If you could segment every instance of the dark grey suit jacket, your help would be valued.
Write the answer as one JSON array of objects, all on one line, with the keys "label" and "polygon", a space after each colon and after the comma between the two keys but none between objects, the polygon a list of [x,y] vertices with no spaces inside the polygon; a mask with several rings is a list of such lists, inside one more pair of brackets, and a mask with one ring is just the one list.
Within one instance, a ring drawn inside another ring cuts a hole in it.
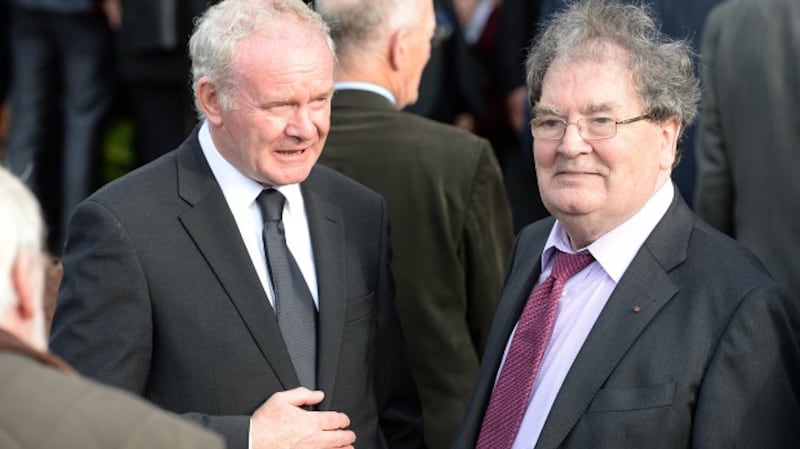
[{"label": "dark grey suit jacket", "polygon": [[800,2],[796,0],[731,0],[720,4],[709,16],[703,38],[703,106],[697,141],[698,175],[695,209],[703,219],[736,239],[756,254],[774,277],[800,301],[800,201],[800,120],[797,112],[800,107]]},{"label": "dark grey suit jacket", "polygon": [[500,291],[513,238],[510,211],[499,167],[489,142],[455,127],[397,110],[386,98],[374,93],[357,90],[340,90],[335,93],[332,104],[331,131],[320,161],[380,193],[387,201],[392,227],[393,271],[397,282],[397,306],[405,332],[409,361],[420,391],[425,421],[426,442],[433,449],[449,448],[473,386]]},{"label": "dark grey suit jacket", "polygon": [[[53,323],[51,349],[84,374],[143,396],[168,410],[183,414],[226,435],[230,448],[246,448],[250,414],[273,393],[299,386],[275,317],[221,191],[202,154],[195,132],[175,151],[101,189],[77,208],[71,221],[63,261],[65,270]],[[416,389],[408,369],[394,302],[393,281],[389,265],[388,217],[382,197],[328,168],[316,167],[302,186],[319,284],[318,387],[327,394],[319,409],[347,412],[361,448],[415,448],[421,446],[421,414]]]},{"label": "dark grey suit jacket", "polygon": [[[670,448],[722,449],[735,448],[800,448],[800,404],[797,386],[800,379],[800,308],[768,275],[758,261],[738,244],[696,218],[677,193],[673,204],[645,242],[616,287],[573,364],[559,392],[537,443],[529,446],[538,449],[571,448],[579,449]],[[473,397],[453,448],[474,448],[505,346],[541,270],[541,252],[554,221],[551,217],[528,226],[521,233],[513,251],[511,269],[504,288]]]}]

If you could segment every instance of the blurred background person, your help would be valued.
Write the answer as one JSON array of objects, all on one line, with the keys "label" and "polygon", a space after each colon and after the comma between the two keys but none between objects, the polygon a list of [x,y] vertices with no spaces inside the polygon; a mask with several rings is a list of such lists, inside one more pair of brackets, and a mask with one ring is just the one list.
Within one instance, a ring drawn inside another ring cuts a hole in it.
[{"label": "blurred background person", "polygon": [[387,202],[390,216],[393,263],[397,292],[396,302],[406,340],[406,352],[421,395],[427,445],[433,449],[448,449],[467,402],[484,349],[488,330],[500,291],[513,236],[511,216],[499,166],[489,141],[464,130],[401,110],[417,100],[419,81],[428,56],[436,24],[433,0],[315,0],[316,8],[331,25],[339,62],[335,73],[336,91],[332,99],[331,130],[319,162],[339,171],[383,195]]},{"label": "blurred background person", "polygon": [[55,447],[67,449],[104,449],[114,447],[180,449],[221,449],[225,447],[220,437],[161,410],[134,396],[82,378],[62,360],[47,351],[46,322],[44,302],[46,259],[43,246],[45,231],[38,204],[32,193],[6,169],[0,167],[0,233],[3,237],[0,241],[0,401],[3,411],[0,415],[0,439],[5,449]]},{"label": "blurred background person", "polygon": [[112,40],[109,24],[102,10],[102,0],[10,0],[11,89],[10,94],[11,113],[4,164],[14,173],[22,178],[36,193],[42,203],[50,230],[49,247],[55,254],[60,254],[63,232],[72,209],[98,185],[96,168],[100,153],[107,115],[113,100]]},{"label": "blurred background person", "polygon": [[133,124],[133,141],[134,159],[132,167],[142,165],[178,146],[197,122],[192,96],[189,75],[190,62],[187,52],[188,40],[193,28],[194,20],[209,6],[215,4],[219,0],[106,0],[105,8],[114,25],[116,72],[119,82],[117,93],[123,112],[129,114]]},{"label": "blurred background person", "polygon": [[704,89],[701,121],[699,125],[696,151],[698,171],[695,209],[700,216],[714,226],[735,238],[758,256],[777,280],[787,286],[796,299],[800,299],[800,216],[797,212],[800,202],[800,123],[797,118],[797,109],[800,104],[800,3],[796,0],[730,0],[717,6],[709,16],[702,43]]},{"label": "blurred background person", "polygon": [[5,140],[7,135],[9,107],[7,101],[7,97],[10,80],[10,55],[9,42],[10,36],[9,29],[9,8],[7,0],[0,0],[0,161],[4,160]]},{"label": "blurred background person", "polygon": [[498,21],[498,31],[494,47],[494,65],[496,73],[496,92],[502,107],[500,114],[505,117],[514,139],[509,139],[508,148],[504,157],[508,160],[504,171],[509,187],[509,194],[514,214],[514,221],[516,232],[528,224],[549,215],[541,200],[538,190],[532,155],[532,140],[529,127],[530,114],[525,83],[524,59],[528,48],[531,44],[536,32],[539,21],[540,0],[503,0]]}]

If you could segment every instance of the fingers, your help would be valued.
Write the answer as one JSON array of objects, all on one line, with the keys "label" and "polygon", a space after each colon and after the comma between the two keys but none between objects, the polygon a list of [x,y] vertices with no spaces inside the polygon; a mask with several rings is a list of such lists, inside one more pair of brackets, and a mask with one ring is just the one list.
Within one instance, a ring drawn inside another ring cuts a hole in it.
[{"label": "fingers", "polygon": [[290,404],[299,407],[306,405],[315,405],[320,403],[324,398],[324,393],[317,390],[313,391],[303,387],[299,387],[275,394],[274,396],[283,398]]},{"label": "fingers", "polygon": [[313,414],[315,419],[321,430],[329,430],[346,429],[350,424],[349,418],[346,414],[332,411],[328,412],[308,412]]},{"label": "fingers", "polygon": [[357,436],[352,430],[348,430],[350,419],[345,413],[331,411],[305,411],[302,406],[319,404],[324,398],[323,392],[300,387],[274,394],[256,410],[251,419],[251,436],[254,449],[269,448],[283,448],[287,447],[307,449],[334,448],[352,449]]},{"label": "fingers", "polygon": [[353,449],[356,439],[355,432],[348,430],[336,430],[324,432],[318,440],[319,447],[347,449]]}]

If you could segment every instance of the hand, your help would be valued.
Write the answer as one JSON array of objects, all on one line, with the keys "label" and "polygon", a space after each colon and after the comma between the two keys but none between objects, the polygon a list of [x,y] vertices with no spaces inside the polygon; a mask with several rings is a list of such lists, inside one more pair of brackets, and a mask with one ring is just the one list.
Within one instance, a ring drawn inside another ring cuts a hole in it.
[{"label": "hand", "polygon": [[112,30],[117,30],[120,28],[122,21],[122,8],[119,0],[102,0],[100,4],[101,9],[105,15],[109,25]]},{"label": "hand", "polygon": [[312,391],[303,387],[274,394],[256,410],[251,419],[251,449],[316,449],[335,448],[354,449],[352,445],[356,440],[355,432],[346,429],[350,423],[349,417],[343,413],[328,411],[305,411],[301,406],[318,404],[324,399],[324,393],[320,391]]}]

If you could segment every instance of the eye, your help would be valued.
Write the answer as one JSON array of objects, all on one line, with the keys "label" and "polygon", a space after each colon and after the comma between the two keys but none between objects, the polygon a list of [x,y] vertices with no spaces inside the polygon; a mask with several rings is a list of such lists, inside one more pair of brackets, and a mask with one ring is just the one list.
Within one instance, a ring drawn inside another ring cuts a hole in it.
[{"label": "eye", "polygon": [[533,122],[533,126],[540,129],[546,129],[557,128],[561,127],[564,123],[564,121],[558,118],[554,117],[542,117],[534,120]]},{"label": "eye", "polygon": [[610,117],[599,116],[597,117],[591,117],[587,119],[587,120],[591,126],[601,126],[599,127],[609,126],[616,123],[614,119]]},{"label": "eye", "polygon": [[284,114],[292,110],[293,105],[287,102],[277,102],[269,104],[265,107],[265,110],[273,114],[278,114],[276,115]]},{"label": "eye", "polygon": [[312,100],[312,104],[320,106],[324,106],[325,105],[329,102],[330,98],[330,95],[327,95],[323,96],[317,97]]}]

